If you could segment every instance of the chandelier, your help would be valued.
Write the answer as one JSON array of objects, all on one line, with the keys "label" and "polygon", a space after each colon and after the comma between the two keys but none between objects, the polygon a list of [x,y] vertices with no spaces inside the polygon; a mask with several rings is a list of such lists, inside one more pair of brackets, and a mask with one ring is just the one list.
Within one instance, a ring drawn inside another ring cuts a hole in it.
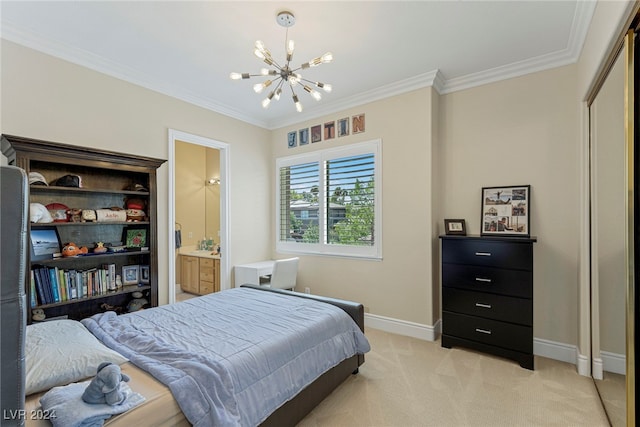
[{"label": "chandelier", "polygon": [[295,91],[294,87],[299,85],[317,101],[321,100],[321,94],[310,85],[328,92],[332,90],[332,85],[303,78],[299,71],[318,66],[323,63],[330,63],[333,58],[332,52],[328,52],[305,63],[296,68],[291,67],[294,49],[294,41],[288,39],[288,28],[295,24],[295,17],[290,11],[279,12],[276,18],[279,25],[287,28],[285,39],[286,61],[284,65],[278,64],[273,58],[270,52],[260,40],[256,40],[254,54],[271,68],[262,68],[259,74],[241,73],[232,72],[229,77],[234,80],[246,79],[259,76],[268,78],[261,83],[254,84],[253,88],[256,93],[262,93],[267,87],[274,87],[262,102],[263,108],[268,108],[272,99],[279,100],[284,86],[288,85],[291,91],[293,101],[298,112],[302,111],[302,106]]}]

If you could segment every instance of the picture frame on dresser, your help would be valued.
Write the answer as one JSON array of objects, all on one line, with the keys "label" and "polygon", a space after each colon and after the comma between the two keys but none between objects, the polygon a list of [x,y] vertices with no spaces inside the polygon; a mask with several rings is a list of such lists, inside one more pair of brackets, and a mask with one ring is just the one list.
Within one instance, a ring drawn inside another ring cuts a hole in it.
[{"label": "picture frame on dresser", "polygon": [[503,236],[530,237],[530,194],[531,190],[530,185],[521,185],[517,186],[482,187],[481,208],[481,236]]},{"label": "picture frame on dresser", "polygon": [[445,235],[466,235],[466,224],[464,219],[444,219],[445,229]]}]

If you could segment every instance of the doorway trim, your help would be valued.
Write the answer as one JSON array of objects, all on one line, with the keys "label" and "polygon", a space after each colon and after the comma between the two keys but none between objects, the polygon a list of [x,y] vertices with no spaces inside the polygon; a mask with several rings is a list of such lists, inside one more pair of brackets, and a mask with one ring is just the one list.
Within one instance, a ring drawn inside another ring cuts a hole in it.
[{"label": "doorway trim", "polygon": [[230,161],[230,148],[229,144],[205,137],[169,128],[168,133],[168,158],[169,176],[169,207],[168,218],[169,232],[168,236],[169,260],[169,291],[168,300],[170,304],[175,303],[176,283],[176,263],[175,226],[175,153],[176,141],[180,141],[220,150],[220,243],[224,255],[220,260],[220,290],[230,289],[230,270],[229,266],[230,254],[229,223],[229,215]]}]

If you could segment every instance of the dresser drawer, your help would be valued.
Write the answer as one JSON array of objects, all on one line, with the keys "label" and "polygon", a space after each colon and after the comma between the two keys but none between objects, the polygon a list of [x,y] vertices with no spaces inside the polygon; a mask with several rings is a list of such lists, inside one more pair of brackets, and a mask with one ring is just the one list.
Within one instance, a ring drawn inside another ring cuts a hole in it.
[{"label": "dresser drawer", "polygon": [[451,287],[482,292],[487,292],[524,298],[533,298],[533,275],[530,271],[502,269],[470,265],[447,264],[443,262],[442,267],[442,288]]},{"label": "dresser drawer", "polygon": [[533,267],[533,247],[531,242],[527,241],[520,242],[514,241],[495,241],[479,239],[442,239],[442,263],[448,263],[472,265],[511,269],[532,271]]},{"label": "dresser drawer", "polygon": [[200,264],[201,268],[208,268],[210,269],[214,267],[214,259],[204,258],[200,258]]},{"label": "dresser drawer", "polygon": [[525,353],[533,353],[533,336],[532,327],[519,325],[478,317],[443,311],[443,334],[449,335]]},{"label": "dresser drawer", "polygon": [[199,284],[199,293],[202,295],[208,294],[214,292],[214,286],[213,282],[209,281],[205,281],[201,280]]},{"label": "dresser drawer", "polygon": [[201,268],[200,271],[199,275],[200,281],[206,281],[213,282],[214,280],[214,274],[213,270],[206,271]]},{"label": "dresser drawer", "polygon": [[452,288],[443,288],[443,310],[447,311],[476,316],[530,326],[532,326],[533,317],[531,300],[478,292],[469,291]]}]

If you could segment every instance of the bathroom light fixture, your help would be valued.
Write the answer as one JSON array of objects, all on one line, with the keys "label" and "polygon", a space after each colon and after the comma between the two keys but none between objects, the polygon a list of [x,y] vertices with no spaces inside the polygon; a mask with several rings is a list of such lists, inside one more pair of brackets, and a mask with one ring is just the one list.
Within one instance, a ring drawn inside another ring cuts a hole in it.
[{"label": "bathroom light fixture", "polygon": [[292,99],[298,112],[302,112],[302,106],[294,90],[294,86],[299,85],[317,101],[321,100],[321,94],[309,85],[322,89],[326,92],[331,92],[332,88],[330,84],[305,79],[298,71],[317,66],[323,63],[330,63],[333,59],[332,53],[328,52],[305,63],[301,64],[298,68],[292,69],[290,64],[293,56],[294,48],[294,40],[288,40],[288,28],[295,24],[295,17],[290,11],[282,11],[275,16],[277,23],[287,29],[285,38],[286,60],[285,65],[281,66],[273,59],[270,52],[260,40],[256,40],[254,54],[269,66],[274,68],[262,68],[259,74],[242,73],[232,72],[229,77],[234,80],[247,79],[258,76],[269,77],[264,82],[255,84],[253,88],[256,93],[261,93],[265,89],[273,85],[273,88],[262,102],[263,108],[268,108],[272,99],[279,100],[284,86],[288,83],[292,94]]}]

